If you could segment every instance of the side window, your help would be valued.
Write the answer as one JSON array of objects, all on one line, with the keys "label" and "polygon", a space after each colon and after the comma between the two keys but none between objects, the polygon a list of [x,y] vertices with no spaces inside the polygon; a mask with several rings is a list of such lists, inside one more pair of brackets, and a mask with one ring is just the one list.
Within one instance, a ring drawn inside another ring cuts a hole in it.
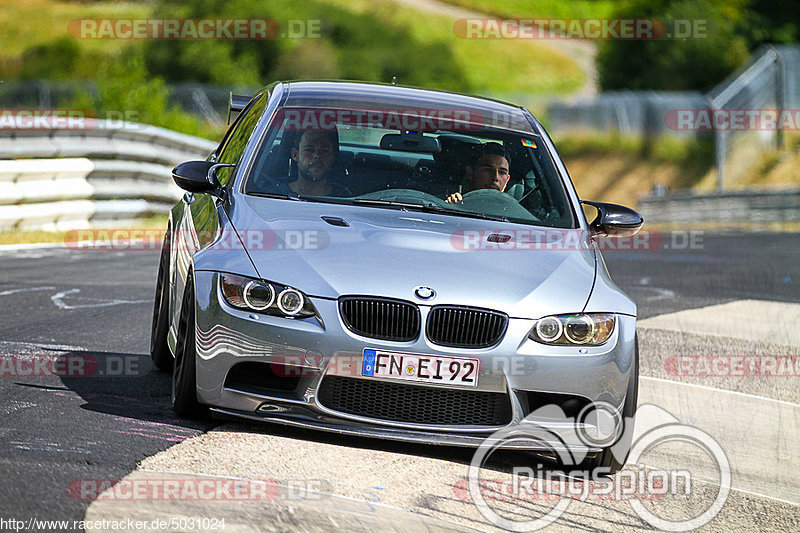
[{"label": "side window", "polygon": [[[261,94],[257,100],[249,105],[238,118],[230,133],[224,141],[218,152],[217,161],[223,163],[238,163],[261,115],[268,99],[267,95]],[[234,168],[224,168],[217,171],[217,176],[220,182],[223,186],[227,185],[233,174]]]}]

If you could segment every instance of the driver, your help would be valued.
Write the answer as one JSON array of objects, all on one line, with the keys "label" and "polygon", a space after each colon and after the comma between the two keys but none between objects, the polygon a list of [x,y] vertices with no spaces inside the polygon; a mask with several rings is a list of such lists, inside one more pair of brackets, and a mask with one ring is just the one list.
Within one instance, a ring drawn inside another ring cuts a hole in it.
[{"label": "driver", "polygon": [[309,130],[301,133],[296,139],[290,155],[297,165],[298,175],[296,180],[288,183],[287,190],[282,192],[289,194],[294,193],[310,196],[346,196],[350,193],[348,189],[330,180],[331,170],[338,155],[339,149],[338,131],[334,130]]},{"label": "driver", "polygon": [[510,178],[508,157],[503,146],[499,143],[491,142],[482,146],[471,163],[466,166],[464,178],[459,191],[448,196],[445,201],[449,203],[457,203],[463,200],[463,194],[480,189],[493,189],[504,192]]}]

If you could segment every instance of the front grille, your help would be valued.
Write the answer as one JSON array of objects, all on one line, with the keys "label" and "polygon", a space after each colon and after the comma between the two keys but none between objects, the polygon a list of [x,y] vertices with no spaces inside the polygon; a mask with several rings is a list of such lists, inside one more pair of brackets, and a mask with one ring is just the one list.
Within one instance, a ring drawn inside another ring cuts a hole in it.
[{"label": "front grille", "polygon": [[507,315],[494,311],[477,308],[454,306],[436,306],[431,311],[427,321],[426,334],[431,342],[444,346],[464,348],[484,348],[492,346],[501,340],[506,331],[508,319]]},{"label": "front grille", "polygon": [[479,391],[438,388],[333,376],[323,378],[317,397],[320,404],[334,411],[376,419],[399,422],[436,425],[466,425],[495,426],[508,424],[511,419],[511,406],[507,394]]},{"label": "front grille", "polygon": [[421,321],[419,309],[413,303],[397,300],[362,297],[348,297],[340,299],[340,310],[346,327],[353,332],[363,336],[382,340],[401,341],[410,341],[415,339],[419,336]]}]

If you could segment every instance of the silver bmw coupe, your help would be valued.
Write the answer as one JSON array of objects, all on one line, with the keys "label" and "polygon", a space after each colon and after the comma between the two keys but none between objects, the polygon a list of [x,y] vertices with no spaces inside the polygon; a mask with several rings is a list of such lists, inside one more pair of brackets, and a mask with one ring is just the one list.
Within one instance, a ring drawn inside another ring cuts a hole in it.
[{"label": "silver bmw coupe", "polygon": [[[636,212],[621,206],[579,200],[565,167],[539,121],[525,108],[487,99],[434,90],[371,83],[302,81],[270,84],[251,99],[231,96],[231,111],[238,115],[216,151],[205,161],[186,162],[173,169],[173,179],[186,193],[172,209],[160,260],[152,328],[151,355],[157,368],[173,371],[172,404],[179,416],[196,416],[207,412],[347,434],[445,445],[476,446],[498,429],[533,424],[551,429],[555,442],[565,422],[551,413],[557,412],[595,435],[604,432],[613,438],[579,443],[591,463],[617,470],[626,457],[611,453],[611,445],[631,429],[621,427],[636,409],[638,378],[635,303],[612,282],[599,252],[602,239],[634,235],[644,222]],[[600,404],[611,417],[610,429],[588,414]]]}]

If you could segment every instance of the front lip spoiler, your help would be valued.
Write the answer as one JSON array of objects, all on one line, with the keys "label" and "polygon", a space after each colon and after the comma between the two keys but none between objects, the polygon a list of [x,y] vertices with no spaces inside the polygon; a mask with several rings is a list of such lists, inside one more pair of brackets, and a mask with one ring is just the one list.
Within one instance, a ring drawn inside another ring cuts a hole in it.
[{"label": "front lip spoiler", "polygon": [[[300,406],[293,406],[279,416],[240,411],[211,406],[212,413],[226,417],[242,418],[256,421],[281,424],[301,428],[319,430],[344,435],[372,438],[386,439],[397,441],[438,445],[476,448],[480,446],[489,435],[474,435],[443,433],[385,427],[376,427],[339,421],[322,420],[312,411]],[[602,450],[600,448],[588,447],[564,447],[551,442],[545,443],[534,439],[520,440],[515,439],[503,447],[503,449],[526,450],[548,452],[581,452],[594,455]]]}]

